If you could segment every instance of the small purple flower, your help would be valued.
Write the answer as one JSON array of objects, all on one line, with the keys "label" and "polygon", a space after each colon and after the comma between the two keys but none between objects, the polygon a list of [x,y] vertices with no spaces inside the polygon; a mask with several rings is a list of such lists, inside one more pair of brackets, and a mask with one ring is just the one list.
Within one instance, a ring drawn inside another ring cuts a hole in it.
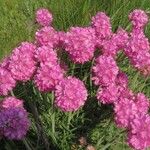
[{"label": "small purple flower", "polygon": [[17,140],[20,140],[24,138],[29,128],[30,122],[28,119],[28,116],[26,110],[22,108],[18,107],[16,108],[11,108],[3,110],[0,113],[0,128],[4,136],[8,138],[8,139],[15,140],[13,139]]}]

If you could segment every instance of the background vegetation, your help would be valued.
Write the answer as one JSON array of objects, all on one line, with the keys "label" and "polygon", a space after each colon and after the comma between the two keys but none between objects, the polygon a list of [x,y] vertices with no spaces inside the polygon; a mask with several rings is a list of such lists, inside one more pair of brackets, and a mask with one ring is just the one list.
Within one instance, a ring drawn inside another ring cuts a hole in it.
[{"label": "background vegetation", "polygon": [[[25,99],[25,105],[29,112],[31,112],[32,126],[26,138],[22,141],[16,141],[0,140],[0,150],[6,149],[7,150],[42,150],[46,149],[44,145],[45,136],[52,150],[81,150],[86,149],[79,144],[79,138],[83,136],[87,138],[88,143],[96,147],[97,150],[127,150],[131,149],[126,144],[126,135],[123,130],[117,128],[114,124],[112,106],[104,106],[98,103],[95,97],[97,87],[92,84],[90,80],[90,70],[92,62],[87,63],[83,65],[73,65],[70,61],[69,65],[70,69],[68,73],[78,77],[85,82],[90,94],[86,105],[78,111],[74,113],[64,113],[60,111],[53,106],[53,93],[45,94],[40,94],[36,89],[32,89],[31,83],[25,83],[25,89],[20,85],[16,88],[14,92],[17,97]],[[3,58],[7,54],[22,41],[34,41],[34,34],[37,28],[34,18],[36,10],[41,7],[48,8],[53,13],[54,21],[53,25],[58,30],[66,30],[72,26],[86,26],[90,24],[90,18],[99,11],[105,11],[111,18],[113,31],[116,31],[117,27],[121,26],[130,32],[130,24],[128,20],[128,15],[131,10],[138,8],[143,9],[149,12],[150,10],[150,0],[0,0],[0,58]],[[128,74],[130,82],[130,88],[136,92],[143,92],[150,98],[150,78],[144,78],[129,65],[127,58],[122,55],[124,54],[119,54],[118,59],[118,64],[122,70]],[[150,26],[148,25],[146,29],[146,35],[150,38]],[[36,107],[30,108],[29,103],[36,104]],[[38,117],[40,120],[35,117],[36,108],[38,111]],[[42,125],[43,130],[40,129]]]}]

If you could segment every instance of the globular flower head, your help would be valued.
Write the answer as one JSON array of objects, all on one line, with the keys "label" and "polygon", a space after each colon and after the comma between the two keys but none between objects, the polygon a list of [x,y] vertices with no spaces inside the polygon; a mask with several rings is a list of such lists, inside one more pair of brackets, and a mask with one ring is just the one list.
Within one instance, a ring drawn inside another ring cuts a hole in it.
[{"label": "globular flower head", "polygon": [[43,63],[46,62],[51,62],[52,64],[56,64],[57,62],[57,55],[53,48],[49,46],[43,46],[39,47],[36,51],[35,56],[37,60],[38,61]]},{"label": "globular flower head", "polygon": [[69,54],[71,59],[76,63],[84,63],[90,60],[94,56],[95,46],[95,42],[96,38],[95,35],[95,31],[90,27],[80,28],[82,27],[72,27],[69,32],[66,33],[66,38],[64,42],[65,42],[65,49]]},{"label": "globular flower head", "polygon": [[53,47],[57,46],[59,41],[59,37],[57,31],[56,32],[54,28],[49,26],[46,26],[42,28],[35,33],[35,38],[38,45],[41,46],[46,45],[44,46],[50,45],[50,46],[52,45]]},{"label": "globular flower head", "polygon": [[148,113],[149,108],[150,104],[150,102],[148,98],[142,93],[139,93],[135,95],[134,103],[135,101],[137,108],[138,106],[138,111],[143,114],[144,112],[145,114]]},{"label": "globular flower head", "polygon": [[113,43],[117,43],[116,44],[119,50],[120,49],[121,49],[125,47],[129,39],[128,33],[123,29],[122,28],[118,28],[117,32],[113,35],[112,40]]},{"label": "globular flower head", "polygon": [[11,140],[20,140],[24,138],[29,128],[30,122],[29,122],[27,113],[23,108],[17,107],[15,108],[11,108],[3,110],[0,113],[0,129],[1,129],[4,136]]},{"label": "globular flower head", "polygon": [[125,98],[120,97],[118,101],[119,102],[114,103],[115,119],[115,121],[118,127],[125,128],[129,127],[130,122],[133,118],[134,119],[135,116],[137,112],[137,108],[136,105],[132,99]]},{"label": "globular flower head", "polygon": [[9,91],[10,91],[15,87],[16,83],[16,82],[13,78],[11,73],[7,70],[4,68],[0,67],[0,95],[7,95]]},{"label": "globular flower head", "polygon": [[9,69],[11,73],[13,78],[20,81],[24,81],[24,82],[30,79],[32,76],[36,68],[36,63],[34,57],[34,55],[36,47],[34,44],[26,42],[22,42],[20,46],[14,49],[12,55],[10,57]]},{"label": "globular flower head", "polygon": [[127,141],[128,141],[129,146],[130,146],[135,149],[138,150],[143,150],[148,148],[149,146],[150,148],[150,133],[149,135],[150,131],[150,116],[148,115],[143,115],[145,116],[141,116],[136,118],[132,120],[131,125],[131,129],[129,130],[128,137]]},{"label": "globular flower head", "polygon": [[106,104],[110,104],[116,101],[118,101],[118,89],[116,85],[112,84],[107,87],[105,87],[101,88],[101,86],[98,90],[97,94],[97,98],[101,103]]},{"label": "globular flower head", "polygon": [[99,39],[107,39],[111,37],[112,33],[110,19],[106,14],[102,12],[98,12],[93,18],[92,16],[92,26],[95,30],[96,31],[96,35],[97,35]]},{"label": "globular flower head", "polygon": [[56,86],[55,97],[56,97],[55,102],[56,106],[60,108],[61,110],[66,111],[75,111],[81,107],[82,106],[83,106],[87,98],[87,92],[86,87],[85,87],[83,82],[76,78],[72,77],[67,77],[60,81],[58,85]]},{"label": "globular flower head", "polygon": [[129,36],[128,38],[128,33],[124,30],[121,28],[119,28],[116,33],[112,35],[110,39],[104,40],[101,42],[101,45],[102,53],[109,56],[109,55],[112,56],[116,56],[117,52],[125,47],[127,42],[128,42]]},{"label": "globular flower head", "polygon": [[111,84],[115,83],[116,77],[118,73],[119,69],[117,65],[115,60],[112,58],[114,57],[102,55],[98,57],[96,61],[94,68],[93,66],[93,71],[94,75],[92,79],[93,79],[95,84],[98,85],[107,86]]},{"label": "globular flower head", "polygon": [[36,13],[36,21],[42,26],[47,26],[51,24],[53,19],[52,15],[49,11],[48,9],[40,8],[42,9],[38,9]]},{"label": "globular flower head", "polygon": [[132,31],[131,36],[124,50],[126,55],[127,55],[132,65],[137,69],[144,75],[146,75],[146,76],[150,74],[150,55],[149,53],[150,47],[149,43],[148,38],[145,37],[144,32],[140,29],[136,29]]},{"label": "globular flower head", "polygon": [[146,13],[142,10],[138,9],[135,9],[134,11],[129,14],[129,19],[130,19],[132,23],[134,28],[141,28],[145,26],[148,22],[148,17]]},{"label": "globular flower head", "polygon": [[55,90],[55,86],[57,85],[59,81],[63,79],[63,72],[61,68],[58,64],[53,64],[50,62],[44,62],[46,63],[41,63],[39,69],[38,69],[36,74],[34,78],[34,80],[36,87],[40,90],[38,91],[47,92]]},{"label": "globular flower head", "polygon": [[146,115],[148,113],[149,105],[149,101],[147,97],[143,94],[141,93],[139,93],[135,95],[131,95],[124,97],[121,95],[120,96],[118,102],[115,103],[114,105],[115,105],[114,109],[115,113],[115,118],[116,124],[120,127],[125,127],[126,129],[126,127],[130,128],[130,125],[133,119],[137,117]]},{"label": "globular flower head", "polygon": [[150,47],[149,43],[148,38],[147,39],[141,30],[133,30],[133,32],[132,32],[128,42],[127,43],[125,49],[124,49],[127,56],[129,57],[133,57],[133,56],[138,54],[140,52],[148,52],[150,48]]},{"label": "globular flower head", "polygon": [[144,75],[146,75],[144,76],[150,75],[150,53],[149,52],[145,52],[144,50],[144,52],[140,51],[138,53],[134,53],[136,54],[131,57],[129,57],[131,64],[137,69]]},{"label": "globular flower head", "polygon": [[14,97],[8,97],[4,98],[0,103],[0,106],[1,110],[4,109],[14,108],[18,107],[23,108],[23,101],[18,99]]},{"label": "globular flower head", "polygon": [[118,47],[116,43],[113,39],[108,39],[110,40],[104,40],[102,43],[102,48],[101,48],[103,55],[105,55],[115,57],[118,51]]}]

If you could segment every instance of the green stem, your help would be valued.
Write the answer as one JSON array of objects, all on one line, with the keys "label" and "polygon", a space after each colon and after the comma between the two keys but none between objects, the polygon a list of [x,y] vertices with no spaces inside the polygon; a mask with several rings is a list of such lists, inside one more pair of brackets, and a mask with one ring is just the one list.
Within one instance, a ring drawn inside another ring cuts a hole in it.
[{"label": "green stem", "polygon": [[51,115],[52,121],[52,131],[54,135],[55,133],[55,113],[54,108],[55,110],[54,101],[55,97],[54,96],[54,92],[52,92],[51,97],[52,111],[52,117]]},{"label": "green stem", "polygon": [[69,112],[68,117],[67,125],[68,129],[69,129],[71,121],[73,117],[73,113],[71,112]]},{"label": "green stem", "polygon": [[74,74],[75,66],[77,65],[73,64],[71,70],[72,70],[71,73],[72,77]]},{"label": "green stem", "polygon": [[15,95],[12,89],[10,92],[11,96],[15,97]]},{"label": "green stem", "polygon": [[32,149],[26,139],[25,137],[23,140],[22,140],[27,150],[35,150],[33,149]]}]

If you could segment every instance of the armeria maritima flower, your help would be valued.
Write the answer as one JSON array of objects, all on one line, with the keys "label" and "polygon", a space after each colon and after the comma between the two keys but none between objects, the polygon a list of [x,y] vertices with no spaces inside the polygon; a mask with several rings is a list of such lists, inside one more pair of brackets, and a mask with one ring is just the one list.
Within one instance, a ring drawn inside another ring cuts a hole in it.
[{"label": "armeria maritima flower", "polygon": [[109,56],[101,55],[103,56],[99,56],[96,61],[95,66],[93,68],[93,72],[94,74],[92,79],[93,79],[95,84],[98,85],[107,86],[111,84],[115,83],[116,78],[119,71],[119,69],[116,63],[116,62],[113,57]]},{"label": "armeria maritima flower", "polygon": [[49,11],[48,9],[40,8],[42,9],[38,9],[36,13],[36,21],[42,26],[47,26],[51,24],[53,19],[52,15]]},{"label": "armeria maritima flower", "polygon": [[10,91],[15,87],[16,83],[16,82],[12,76],[12,75],[7,69],[0,67],[0,95],[7,95],[9,91]]},{"label": "armeria maritima flower", "polygon": [[59,42],[59,38],[57,30],[56,32],[54,28],[49,26],[46,26],[42,28],[35,33],[35,38],[38,45],[41,46],[46,45],[44,46],[51,45],[49,46],[53,45],[53,47],[57,46]]},{"label": "armeria maritima flower", "polygon": [[56,52],[54,50],[51,46],[42,46],[38,48],[37,49],[35,54],[35,58],[36,58],[38,62],[42,63],[47,62],[51,62],[52,64],[56,64],[58,59],[57,56]]},{"label": "armeria maritima flower", "polygon": [[91,60],[94,55],[95,47],[95,31],[90,27],[80,28],[82,27],[72,27],[69,32],[66,33],[65,45],[65,49],[69,54],[71,59],[76,63],[84,63],[90,60]]},{"label": "armeria maritima flower", "polygon": [[114,84],[112,84],[106,87],[101,88],[101,87],[98,89],[97,94],[97,99],[104,104],[110,104],[117,101],[118,99],[118,89],[116,85]]},{"label": "armeria maritima flower", "polygon": [[140,116],[132,120],[130,124],[131,124],[131,127],[128,134],[128,141],[127,139],[129,146],[130,146],[135,149],[138,150],[144,150],[150,147],[150,133],[149,135],[150,131],[150,116],[147,114],[148,115]]},{"label": "armeria maritima flower", "polygon": [[87,98],[87,91],[85,86],[83,82],[78,79],[74,77],[68,76],[70,77],[65,78],[59,82],[60,83],[56,86],[55,97],[56,97],[55,102],[56,106],[60,108],[61,110],[66,111],[75,111],[81,107],[82,106],[83,106]]},{"label": "armeria maritima flower", "polygon": [[14,108],[18,107],[23,108],[23,101],[14,97],[7,97],[3,99],[0,103],[0,108],[1,110],[10,108]]},{"label": "armeria maritima flower", "polygon": [[129,96],[125,98],[120,95],[119,101],[115,103],[114,104],[115,118],[116,124],[120,127],[125,127],[129,128],[130,126],[130,122],[131,124],[132,120],[138,116],[142,116],[148,113],[149,105],[149,100],[144,94],[140,93],[139,93],[135,95],[131,97],[131,95],[129,98]]},{"label": "armeria maritima flower", "polygon": [[20,46],[14,49],[11,56],[10,57],[9,69],[11,73],[13,78],[17,80],[22,81],[24,82],[29,80],[33,75],[34,72],[36,68],[36,64],[34,56],[35,51],[36,47],[34,44],[27,42],[22,42]]},{"label": "armeria maritima flower", "polygon": [[38,91],[46,92],[55,90],[55,86],[57,85],[59,81],[63,79],[63,71],[59,65],[60,64],[53,64],[50,62],[44,62],[46,63],[41,63],[34,78],[34,80],[36,87],[40,90]]},{"label": "armeria maritima flower", "polygon": [[135,9],[134,11],[129,14],[129,18],[131,21],[134,28],[143,28],[148,22],[148,16],[145,12],[145,11],[139,9]]},{"label": "armeria maritima flower", "polygon": [[110,37],[112,34],[110,19],[104,12],[99,12],[93,17],[92,18],[92,26],[95,30],[96,31],[96,35],[97,35],[99,39],[106,39],[110,38]]}]

